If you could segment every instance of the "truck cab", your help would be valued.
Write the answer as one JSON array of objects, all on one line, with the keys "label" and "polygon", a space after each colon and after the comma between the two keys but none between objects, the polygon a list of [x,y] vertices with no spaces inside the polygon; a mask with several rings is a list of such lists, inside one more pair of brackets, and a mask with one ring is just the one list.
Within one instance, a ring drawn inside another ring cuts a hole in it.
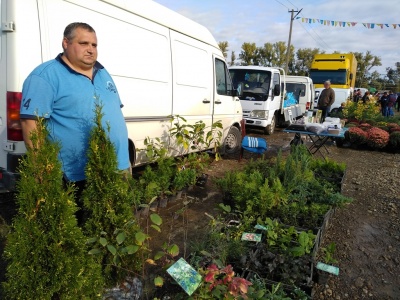
[{"label": "truck cab", "polygon": [[233,83],[234,87],[243,86],[243,90],[240,97],[246,128],[250,128],[262,130],[267,135],[273,134],[276,124],[282,125],[293,120],[302,115],[300,107],[294,98],[292,93],[290,100],[286,91],[286,77],[283,69],[271,67],[251,66],[231,66],[229,70]]}]

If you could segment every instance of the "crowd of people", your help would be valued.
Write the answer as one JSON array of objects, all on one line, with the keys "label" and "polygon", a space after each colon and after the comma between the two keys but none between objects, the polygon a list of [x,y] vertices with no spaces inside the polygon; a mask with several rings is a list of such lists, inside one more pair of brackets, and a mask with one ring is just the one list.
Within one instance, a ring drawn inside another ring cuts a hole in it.
[{"label": "crowd of people", "polygon": [[362,96],[361,90],[357,89],[354,93],[353,100],[355,102],[359,102],[366,103],[371,100],[375,100],[380,107],[382,115],[386,117],[393,116],[397,108],[397,112],[400,112],[400,93],[394,93],[391,91],[384,91],[382,95],[378,92],[372,95],[368,90]]}]

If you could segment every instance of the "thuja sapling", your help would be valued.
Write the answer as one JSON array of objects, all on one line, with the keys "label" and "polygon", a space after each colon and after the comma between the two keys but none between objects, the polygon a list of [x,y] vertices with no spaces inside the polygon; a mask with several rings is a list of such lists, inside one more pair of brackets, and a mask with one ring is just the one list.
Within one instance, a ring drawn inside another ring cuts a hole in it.
[{"label": "thuja sapling", "polygon": [[117,157],[113,143],[109,139],[107,132],[110,128],[104,128],[102,124],[102,119],[103,115],[101,103],[97,102],[95,106],[95,111],[94,126],[90,134],[88,153],[88,160],[85,171],[86,175],[86,185],[82,195],[84,207],[89,215],[84,225],[86,237],[99,239],[99,241],[107,246],[95,255],[93,255],[102,266],[103,276],[106,282],[106,287],[112,287],[121,282],[134,271],[140,270],[142,265],[140,253],[135,253],[135,255],[128,255],[122,259],[117,253],[115,247],[111,247],[111,241],[116,241],[117,243],[112,242],[115,246],[121,239],[122,229],[124,234],[123,245],[136,245],[141,230],[135,219],[131,203],[133,197],[130,184],[131,178],[130,174],[118,171]]},{"label": "thuja sapling", "polygon": [[59,145],[49,140],[45,120],[38,117],[37,128],[31,134],[32,147],[28,147],[26,156],[21,161],[19,172],[21,177],[18,183],[17,194],[18,213],[13,221],[12,231],[9,235],[4,254],[8,263],[6,276],[8,280],[3,284],[7,299],[95,299],[99,297],[103,284],[100,266],[95,262],[93,257],[87,254],[86,239],[77,223],[75,215],[77,210],[74,199],[73,186],[69,185],[63,186],[61,164],[58,159]]}]

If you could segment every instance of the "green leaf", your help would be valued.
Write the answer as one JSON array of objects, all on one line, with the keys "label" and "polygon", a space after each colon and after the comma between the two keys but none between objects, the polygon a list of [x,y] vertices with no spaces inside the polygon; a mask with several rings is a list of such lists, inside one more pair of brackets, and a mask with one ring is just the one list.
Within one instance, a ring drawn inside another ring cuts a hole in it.
[{"label": "green leaf", "polygon": [[154,213],[150,215],[150,218],[153,223],[159,226],[162,224],[162,218],[157,214]]},{"label": "green leaf", "polygon": [[305,249],[302,247],[295,247],[291,248],[291,251],[293,255],[298,257],[299,256],[303,256],[305,253]]},{"label": "green leaf", "polygon": [[169,254],[173,256],[173,257],[178,255],[179,253],[179,247],[175,244],[174,244],[170,246],[167,251]]},{"label": "green leaf", "polygon": [[135,245],[130,245],[124,248],[125,250],[126,248],[126,252],[129,254],[133,254],[135,253],[139,250],[139,246]]},{"label": "green leaf", "polygon": [[141,245],[142,245],[145,240],[146,240],[147,236],[147,235],[142,232],[138,232],[135,234],[135,238],[138,244]]},{"label": "green leaf", "polygon": [[112,245],[110,243],[109,245],[108,243],[107,248],[111,253],[112,254],[115,256],[117,252],[116,248]]},{"label": "green leaf", "polygon": [[119,255],[115,255],[113,258],[113,262],[116,266],[117,265],[121,262],[121,259]]},{"label": "green leaf", "polygon": [[161,230],[159,226],[152,224],[154,225],[151,225],[152,228],[159,232],[161,232]]},{"label": "green leaf", "polygon": [[155,260],[157,260],[164,256],[166,253],[162,251],[159,251],[155,254],[154,259]]},{"label": "green leaf", "polygon": [[116,240],[119,245],[123,243],[125,241],[126,237],[125,232],[121,231],[123,232],[121,232],[117,235]]},{"label": "green leaf", "polygon": [[208,257],[212,257],[211,253],[208,252],[204,250],[200,251],[201,254]]},{"label": "green leaf", "polygon": [[102,237],[99,239],[100,244],[103,246],[103,247],[107,245],[108,243],[106,239]]},{"label": "green leaf", "polygon": [[89,255],[93,255],[98,254],[102,252],[101,249],[96,248],[91,250],[88,252]]},{"label": "green leaf", "polygon": [[298,240],[299,244],[304,247],[304,248],[308,246],[310,239],[307,233],[303,231],[299,234]]},{"label": "green leaf", "polygon": [[162,287],[164,282],[163,278],[159,276],[154,279],[154,283],[156,287]]},{"label": "green leaf", "polygon": [[98,238],[96,237],[92,237],[94,238],[89,238],[86,242],[86,244],[90,244],[96,242]]},{"label": "green leaf", "polygon": [[230,213],[231,211],[231,206],[227,205],[225,205],[222,203],[220,203],[219,206],[224,212]]}]

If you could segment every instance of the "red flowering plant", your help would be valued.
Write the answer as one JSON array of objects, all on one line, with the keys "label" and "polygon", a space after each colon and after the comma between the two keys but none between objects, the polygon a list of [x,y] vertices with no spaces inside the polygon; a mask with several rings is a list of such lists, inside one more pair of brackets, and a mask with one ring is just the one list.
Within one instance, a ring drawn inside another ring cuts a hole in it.
[{"label": "red flowering plant", "polygon": [[389,139],[389,133],[386,131],[376,127],[373,127],[367,131],[368,134],[367,145],[373,148],[381,149],[386,147],[388,145]]},{"label": "red flowering plant", "polygon": [[348,131],[347,130],[346,135],[351,143],[358,144],[365,144],[367,141],[368,137],[368,133],[360,128],[358,127],[350,127]]},{"label": "red flowering plant", "polygon": [[358,127],[363,130],[366,131],[367,131],[371,128],[373,127],[369,124],[367,123],[361,123]]},{"label": "red flowering plant", "polygon": [[204,272],[204,282],[190,299],[247,299],[248,286],[252,285],[252,283],[243,278],[234,276],[235,274],[231,265],[221,268],[214,264],[211,264]]},{"label": "red flowering plant", "polygon": [[390,129],[390,133],[396,132],[400,132],[400,126],[395,126],[397,127],[392,127],[388,128]]}]

